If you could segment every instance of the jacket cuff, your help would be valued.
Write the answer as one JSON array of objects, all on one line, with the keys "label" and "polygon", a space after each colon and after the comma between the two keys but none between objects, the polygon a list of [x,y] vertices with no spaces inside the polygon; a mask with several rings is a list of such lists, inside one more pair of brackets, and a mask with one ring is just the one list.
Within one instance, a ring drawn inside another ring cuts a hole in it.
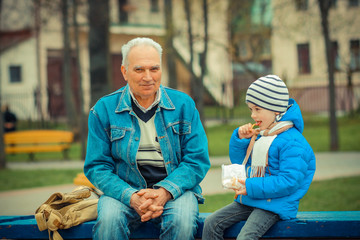
[{"label": "jacket cuff", "polygon": [[131,208],[130,202],[131,198],[132,195],[138,191],[139,190],[137,190],[133,188],[129,188],[127,189],[121,194],[120,201],[125,204],[129,207]]},{"label": "jacket cuff", "polygon": [[156,189],[161,188],[161,187],[165,189],[171,194],[173,200],[174,199],[175,199],[182,195],[181,191],[178,187],[178,186],[169,181],[165,180],[163,180],[153,186]]}]

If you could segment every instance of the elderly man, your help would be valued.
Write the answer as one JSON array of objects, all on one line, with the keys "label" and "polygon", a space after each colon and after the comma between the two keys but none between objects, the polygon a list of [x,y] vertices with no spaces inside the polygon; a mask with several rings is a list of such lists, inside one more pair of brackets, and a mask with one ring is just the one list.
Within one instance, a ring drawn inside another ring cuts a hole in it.
[{"label": "elderly man", "polygon": [[89,130],[87,152],[84,171],[89,180],[105,194],[101,196],[98,205],[98,219],[93,231],[93,239],[129,239],[130,232],[135,228],[140,227],[142,222],[151,221],[160,228],[160,239],[193,239],[197,229],[198,207],[198,202],[203,202],[200,185],[210,166],[206,135],[193,100],[188,95],[161,85],[161,61],[162,47],[150,38],[135,38],[122,47],[123,61],[121,69],[127,85],[115,92],[101,98],[91,110],[89,117]]}]

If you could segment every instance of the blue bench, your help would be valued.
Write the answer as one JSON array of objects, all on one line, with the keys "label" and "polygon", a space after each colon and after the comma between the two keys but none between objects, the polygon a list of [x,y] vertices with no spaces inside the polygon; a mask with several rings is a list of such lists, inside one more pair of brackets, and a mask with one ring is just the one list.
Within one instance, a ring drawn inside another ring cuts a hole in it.
[{"label": "blue bench", "polygon": [[[269,230],[263,238],[289,238],[293,239],[302,238],[306,238],[319,239],[317,238],[330,239],[338,238],[345,239],[360,239],[360,211],[330,211],[326,212],[299,212],[296,219],[285,221],[280,221]],[[33,215],[27,216],[0,216],[0,239],[48,239],[48,235],[47,231],[39,232],[36,221]],[[64,239],[91,239],[92,228],[94,224],[94,220],[66,230],[60,230],[59,232]],[[132,233],[131,239],[157,239],[159,235],[159,231],[153,227],[151,223],[144,223],[143,227],[137,231]],[[225,234],[225,239],[235,239],[244,223],[240,222],[227,230]],[[199,227],[196,236],[197,239],[201,239],[203,225],[206,217],[210,213],[200,213],[200,218],[198,224]]]}]

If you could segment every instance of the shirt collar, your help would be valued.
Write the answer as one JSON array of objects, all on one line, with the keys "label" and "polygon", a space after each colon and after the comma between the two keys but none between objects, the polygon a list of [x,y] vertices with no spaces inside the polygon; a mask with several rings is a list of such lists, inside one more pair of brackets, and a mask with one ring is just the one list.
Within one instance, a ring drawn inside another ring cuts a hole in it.
[{"label": "shirt collar", "polygon": [[145,113],[150,110],[156,105],[160,102],[160,98],[161,94],[160,88],[157,90],[154,102],[147,108],[145,108],[139,104],[139,103],[133,94],[130,88],[129,87],[129,91],[132,99],[137,106],[141,111]]}]

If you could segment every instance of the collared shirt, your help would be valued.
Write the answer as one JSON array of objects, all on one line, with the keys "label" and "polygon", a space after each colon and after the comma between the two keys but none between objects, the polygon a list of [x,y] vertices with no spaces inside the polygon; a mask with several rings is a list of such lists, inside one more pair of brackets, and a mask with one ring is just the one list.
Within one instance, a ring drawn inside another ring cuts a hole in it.
[{"label": "collared shirt", "polygon": [[154,184],[159,182],[164,179],[167,175],[165,165],[160,146],[157,135],[154,121],[155,117],[155,112],[157,108],[160,101],[160,91],[157,91],[155,101],[146,109],[140,105],[134,96],[130,90],[130,92],[132,103],[132,108],[136,115],[140,129],[141,134],[139,147],[137,152],[136,159],[139,170],[141,174],[144,178],[147,184],[147,188],[152,188]]},{"label": "collared shirt", "polygon": [[154,102],[147,108],[142,107],[135,97],[132,92],[130,88],[129,87],[130,94],[132,98],[132,99],[136,105],[141,111],[145,113],[150,110],[156,105],[160,102],[161,92],[159,89],[157,90]]}]

